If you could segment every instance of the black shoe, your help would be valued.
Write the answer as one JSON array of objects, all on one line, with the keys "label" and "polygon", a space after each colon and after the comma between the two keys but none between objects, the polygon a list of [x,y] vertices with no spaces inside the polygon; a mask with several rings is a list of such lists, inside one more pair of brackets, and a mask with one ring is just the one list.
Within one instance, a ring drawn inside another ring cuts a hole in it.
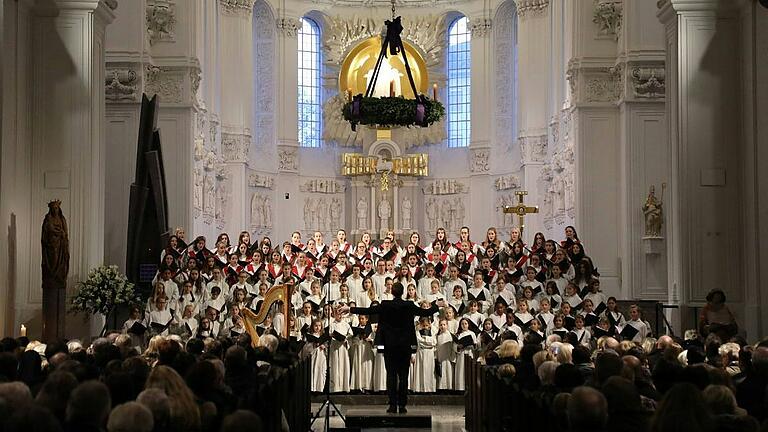
[{"label": "black shoe", "polygon": [[401,406],[400,408],[399,406],[399,413],[402,414],[406,414],[407,412],[407,410],[405,406]]},{"label": "black shoe", "polygon": [[386,412],[392,414],[396,413],[398,412],[396,407],[394,405],[390,405]]}]

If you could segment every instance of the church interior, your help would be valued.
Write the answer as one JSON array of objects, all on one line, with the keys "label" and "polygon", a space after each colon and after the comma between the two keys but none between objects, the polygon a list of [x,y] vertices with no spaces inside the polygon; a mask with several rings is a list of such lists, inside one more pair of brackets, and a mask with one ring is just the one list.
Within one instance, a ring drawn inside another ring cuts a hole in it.
[{"label": "church interior", "polygon": [[[768,0],[0,0],[0,338],[0,357],[15,352],[19,373],[0,370],[0,412],[10,406],[9,431],[37,412],[12,401],[29,351],[38,352],[32,398],[74,362],[94,361],[89,393],[108,396],[99,430],[161,430],[143,385],[132,394],[120,393],[100,357],[121,360],[123,375],[134,377],[130,357],[147,359],[146,389],[185,379],[192,391],[164,398],[197,397],[197,417],[173,406],[164,426],[175,430],[314,429],[335,412],[319,431],[341,427],[346,406],[385,405],[384,355],[375,350],[376,323],[352,314],[336,317],[347,303],[366,308],[392,298],[392,283],[400,283],[417,307],[445,301],[438,315],[415,323],[418,345],[412,359],[409,388],[416,405],[408,417],[361,415],[362,427],[393,418],[425,419],[443,430],[502,430],[534,406],[553,430],[670,430],[673,414],[700,422],[701,430],[758,430],[768,411],[768,273],[761,264],[768,256],[768,178],[768,61]],[[248,368],[256,387],[242,385],[228,367],[244,362],[284,369],[282,378],[263,382]],[[630,426],[619,391],[639,392],[645,424]],[[193,386],[214,362],[229,399]],[[70,428],[93,420],[56,412],[37,397],[35,411]],[[727,391],[735,411],[723,421],[715,392]],[[630,388],[606,376],[614,356]],[[259,398],[278,391],[278,416]],[[436,405],[447,405],[454,423],[441,425]],[[167,358],[178,350],[192,359],[183,367]],[[521,395],[521,389],[544,393],[538,404]],[[470,345],[463,344],[463,322],[469,322]],[[510,414],[495,400],[515,401]],[[710,368],[705,385],[695,367]],[[676,409],[673,398],[691,398]]]}]

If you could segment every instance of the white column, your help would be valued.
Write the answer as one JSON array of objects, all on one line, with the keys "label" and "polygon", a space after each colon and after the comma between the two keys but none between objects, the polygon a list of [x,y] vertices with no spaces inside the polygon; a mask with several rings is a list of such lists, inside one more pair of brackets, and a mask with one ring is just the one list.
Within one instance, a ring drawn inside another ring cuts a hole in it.
[{"label": "white column", "polygon": [[[278,202],[275,209],[276,215],[284,215],[299,214],[302,210],[303,202],[299,198],[299,181],[298,112],[298,43],[297,34],[300,24],[297,14],[289,14],[286,18],[286,11],[277,10],[276,14],[283,17],[277,19],[276,50],[276,82],[278,87],[276,105],[277,137],[277,163],[278,177],[275,182],[281,188],[278,192]],[[289,238],[296,225],[293,221],[298,219],[289,218],[285,220],[275,217],[273,235],[278,238]],[[281,199],[286,193],[290,194],[291,199]]]},{"label": "white column", "polygon": [[624,84],[619,97],[619,119],[620,129],[619,152],[620,218],[619,235],[622,276],[621,297],[668,301],[666,251],[664,238],[651,238],[645,234],[645,220],[642,209],[651,185],[655,185],[657,198],[661,198],[662,184],[668,182],[667,127],[666,122],[664,52],[665,47],[663,26],[655,20],[656,6],[653,2],[630,2],[623,3],[623,16],[617,50],[617,68]]},{"label": "white column", "polygon": [[[667,66],[667,115],[670,123],[668,152],[670,163],[666,221],[669,256],[669,301],[701,305],[710,289],[719,288],[725,291],[739,322],[744,322],[741,312],[744,303],[755,301],[745,298],[743,266],[743,258],[755,251],[742,243],[741,209],[744,205],[742,198],[740,98],[740,39],[738,2],[715,1],[667,0],[661,2],[658,16],[666,28]],[[692,316],[683,315],[683,328],[693,325]]]},{"label": "white column", "polygon": [[[85,1],[57,0],[47,8],[37,10],[39,16],[33,18],[32,38],[32,110],[34,114],[31,141],[32,202],[32,218],[40,222],[47,211],[46,205],[49,200],[61,198],[63,212],[68,220],[70,256],[69,289],[73,290],[75,283],[85,279],[90,268],[103,264],[104,253],[105,197],[105,57],[104,46],[105,28],[114,18],[115,1],[97,0]],[[41,297],[39,276],[31,276],[28,287],[17,287],[17,309],[27,309],[29,301],[36,302]],[[39,262],[40,252],[39,224],[34,223],[28,241],[32,263]],[[73,317],[67,320],[66,335],[81,337],[89,333],[80,317]],[[30,266],[31,275],[39,275],[39,267]],[[100,325],[93,319],[91,330],[100,330]],[[27,310],[16,320],[24,320],[24,314],[40,312]]]},{"label": "white column", "polygon": [[[551,68],[551,48],[549,35],[551,26],[549,1],[528,0],[517,2],[519,20],[518,29],[519,119],[518,141],[520,148],[523,170],[521,179],[524,189],[528,191],[530,199],[543,196],[543,191],[539,191],[539,177],[547,154],[549,114],[549,96],[551,91],[549,72]],[[536,232],[543,230],[542,215],[532,215],[525,218],[524,242],[531,243]],[[533,205],[542,205],[538,202],[529,202]],[[517,220],[513,223],[517,226]]]},{"label": "white column", "polygon": [[252,58],[253,49],[252,18],[252,2],[236,2],[221,0],[219,33],[220,47],[221,100],[225,102],[221,104],[221,154],[224,166],[217,174],[219,179],[217,193],[217,223],[229,233],[238,232],[244,227],[248,226],[250,200],[247,194],[247,166],[251,144],[251,134],[253,81],[252,76],[253,67]]}]

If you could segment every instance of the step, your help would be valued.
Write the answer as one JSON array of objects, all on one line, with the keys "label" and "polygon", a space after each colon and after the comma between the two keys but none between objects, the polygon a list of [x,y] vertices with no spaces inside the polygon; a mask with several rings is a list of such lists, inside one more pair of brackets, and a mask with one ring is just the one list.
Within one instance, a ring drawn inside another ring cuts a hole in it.
[{"label": "step", "polygon": [[375,429],[376,428],[401,428],[424,429],[431,429],[432,424],[430,411],[416,408],[409,408],[408,413],[404,414],[390,414],[386,413],[386,406],[379,408],[350,408],[345,411],[346,422],[345,424],[347,428]]},{"label": "step", "polygon": [[[463,394],[417,394],[408,396],[408,406],[428,406],[443,405],[456,406],[465,404],[465,398]],[[384,394],[331,394],[331,400],[337,405],[342,406],[381,405],[385,407],[388,402],[388,397]],[[321,394],[319,395],[313,395],[311,399],[311,403],[323,403],[325,400],[325,396]]]}]

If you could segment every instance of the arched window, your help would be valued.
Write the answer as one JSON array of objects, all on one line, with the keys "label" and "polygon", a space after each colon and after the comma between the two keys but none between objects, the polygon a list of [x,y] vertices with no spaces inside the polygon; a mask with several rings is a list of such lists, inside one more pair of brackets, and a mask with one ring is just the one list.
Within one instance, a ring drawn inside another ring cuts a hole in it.
[{"label": "arched window", "polygon": [[320,147],[322,131],[321,100],[321,72],[320,29],[316,22],[304,16],[301,20],[301,26],[298,33],[298,137],[299,145],[303,147]]},{"label": "arched window", "polygon": [[454,148],[459,147],[468,147],[470,143],[470,104],[471,100],[470,95],[471,59],[470,44],[471,40],[467,17],[463,16],[454,20],[448,28],[448,65],[447,69],[448,81],[448,101],[447,113],[448,133],[448,147]]}]

